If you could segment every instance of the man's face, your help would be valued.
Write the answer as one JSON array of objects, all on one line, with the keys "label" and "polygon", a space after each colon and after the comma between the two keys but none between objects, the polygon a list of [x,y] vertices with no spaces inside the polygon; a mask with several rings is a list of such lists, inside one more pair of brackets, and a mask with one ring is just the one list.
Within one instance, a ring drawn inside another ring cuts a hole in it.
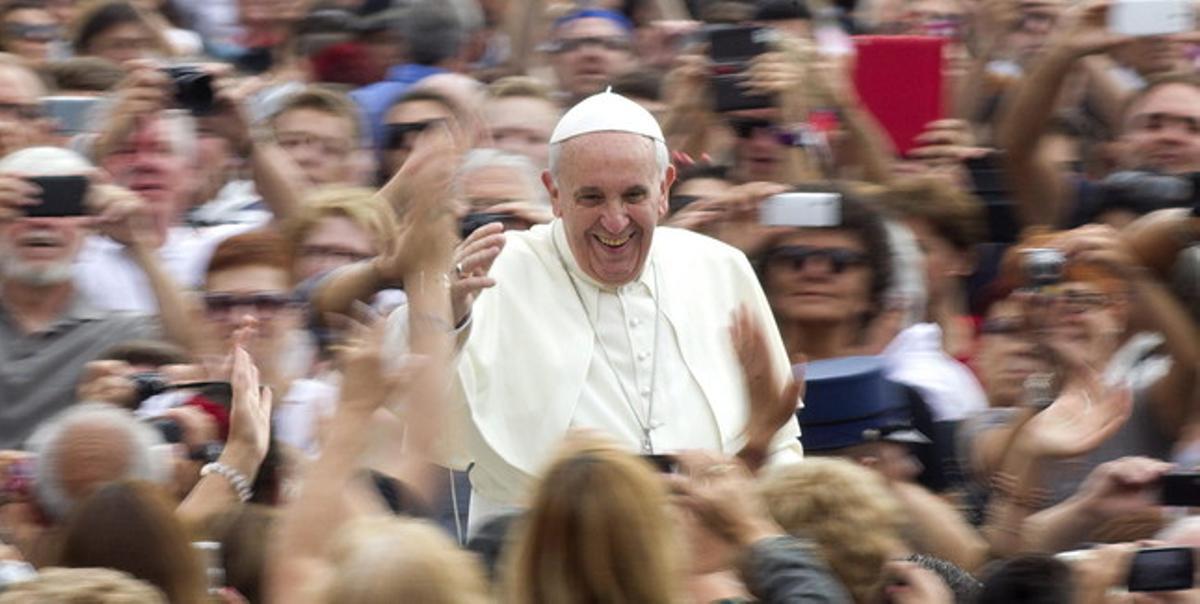
[{"label": "man's face", "polygon": [[771,306],[782,319],[800,322],[835,324],[857,320],[870,310],[871,271],[865,264],[865,245],[851,232],[834,229],[799,229],[794,233],[784,238],[768,252],[765,267],[765,289]]},{"label": "man's face", "polygon": [[263,354],[273,355],[278,352],[275,345],[279,343],[283,336],[298,325],[300,313],[291,297],[288,272],[279,268],[263,265],[249,265],[215,272],[208,275],[204,288],[206,315],[221,341],[231,345],[233,335],[245,317],[253,317],[257,322],[256,339],[252,346],[251,354],[264,362],[278,360],[259,356]]},{"label": "man's face", "polygon": [[563,142],[556,176],[545,172],[542,179],[551,196],[555,215],[562,219],[572,254],[583,271],[598,282],[607,286],[618,286],[631,282],[639,276],[650,251],[655,226],[668,209],[667,194],[675,176],[673,167],[668,167],[665,175],[658,172],[653,145],[649,139],[629,133],[597,132],[576,137]]},{"label": "man's face", "polygon": [[384,123],[388,125],[399,125],[408,129],[408,133],[399,140],[389,141],[385,140],[384,159],[385,167],[389,176],[396,173],[408,158],[420,133],[420,125],[441,120],[453,129],[457,128],[456,120],[451,110],[438,102],[426,100],[419,100],[397,104],[386,113]]},{"label": "man's face", "polygon": [[1095,363],[1107,363],[1107,356],[1115,349],[1120,336],[1124,332],[1126,320],[1123,301],[1120,296],[1107,291],[1095,283],[1075,281],[1067,281],[1055,287],[1044,309],[1049,339],[1064,349],[1072,351]]},{"label": "man's face", "polygon": [[40,85],[31,73],[24,70],[0,65],[0,158],[20,149],[38,144],[46,134],[46,126],[38,96],[42,93]]},{"label": "man's face", "polygon": [[1148,169],[1173,174],[1200,171],[1200,89],[1186,84],[1167,84],[1151,91],[1129,108],[1125,122],[1125,131],[1121,138],[1125,152],[1125,163],[1132,168]]},{"label": "man's face", "polygon": [[739,182],[755,182],[759,181],[776,182],[780,180],[780,173],[784,164],[786,149],[779,140],[772,122],[762,117],[739,116],[730,119],[730,125],[736,137],[734,174]]},{"label": "man's face", "polygon": [[279,145],[297,164],[314,185],[347,184],[352,180],[354,154],[357,149],[354,139],[354,126],[341,116],[308,108],[297,108],[281,114],[274,119],[275,136]]},{"label": "man's face", "polygon": [[11,280],[34,286],[43,286],[56,284],[72,279],[72,265],[86,235],[85,218],[77,217],[30,218],[26,217],[0,224],[0,280]]},{"label": "man's face", "polygon": [[1025,380],[1042,366],[1029,332],[1025,329],[1025,318],[1020,304],[1009,299],[993,304],[982,323],[978,351],[974,366],[987,393],[991,405],[995,407],[1009,407],[1019,404],[1023,395]]},{"label": "man's face", "polygon": [[166,124],[162,119],[155,117],[141,123],[125,141],[114,149],[105,159],[102,166],[112,176],[115,183],[137,193],[148,202],[151,210],[162,224],[172,224],[191,198],[195,184],[195,169],[191,161],[175,151],[171,143]]},{"label": "man's face", "polygon": [[617,76],[631,69],[634,63],[628,34],[618,25],[605,18],[581,18],[565,24],[554,33],[554,38],[560,47],[551,60],[560,88],[573,98],[579,99],[599,92]]},{"label": "man's face", "polygon": [[50,44],[58,37],[58,27],[52,15],[45,10],[33,9],[20,9],[8,13],[0,25],[3,29],[0,36],[5,42],[5,49],[37,65],[45,63],[49,57]]},{"label": "man's face", "polygon": [[509,97],[489,100],[484,106],[483,115],[492,137],[494,147],[528,157],[540,170],[547,166],[549,146],[548,142],[559,117],[559,109],[550,102],[533,97]]},{"label": "man's face", "polygon": [[295,267],[295,276],[297,281],[303,281],[336,268],[371,258],[380,252],[378,242],[362,227],[350,219],[343,216],[329,216],[320,220],[305,236],[298,249]]},{"label": "man's face", "polygon": [[1050,38],[1050,34],[1054,32],[1063,11],[1061,0],[1023,0],[1018,3],[1019,17],[1015,28],[1005,39],[1004,45],[1018,62],[1028,65],[1040,52]]}]

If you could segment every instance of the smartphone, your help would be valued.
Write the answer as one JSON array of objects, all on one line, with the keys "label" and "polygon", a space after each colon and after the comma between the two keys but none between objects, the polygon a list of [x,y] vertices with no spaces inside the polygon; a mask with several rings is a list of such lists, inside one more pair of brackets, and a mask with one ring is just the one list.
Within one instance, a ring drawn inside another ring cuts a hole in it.
[{"label": "smartphone", "polygon": [[1132,591],[1146,592],[1157,591],[1170,591],[1191,589],[1194,584],[1195,563],[1193,549],[1183,547],[1141,549],[1134,555],[1127,581],[1127,590]]},{"label": "smartphone", "polygon": [[857,36],[853,38],[857,55],[853,75],[854,85],[863,103],[888,134],[899,154],[905,154],[916,146],[915,138],[924,131],[926,125],[943,117],[943,48],[947,40],[941,37],[907,36]]},{"label": "smartphone", "polygon": [[675,474],[679,473],[679,464],[678,460],[675,456],[667,454],[644,454],[639,456],[647,461],[661,473],[670,474]]},{"label": "smartphone", "polygon": [[28,180],[41,188],[40,203],[36,205],[25,206],[26,215],[30,217],[55,217],[78,216],[86,215],[86,196],[89,186],[89,181],[86,176],[78,175],[66,175],[62,176],[47,176],[29,177]]},{"label": "smartphone", "polygon": [[1195,30],[1195,18],[1194,7],[1189,0],[1115,0],[1108,9],[1108,29],[1114,33],[1131,36],[1150,36],[1182,33]]},{"label": "smartphone", "polygon": [[708,47],[709,57],[718,73],[742,69],[748,61],[769,51],[776,34],[771,29],[757,26],[738,26],[726,27],[722,26],[707,29]]},{"label": "smartphone", "polygon": [[841,196],[836,193],[785,193],[772,196],[764,200],[760,208],[760,221],[763,225],[797,227],[835,227],[841,225]]},{"label": "smartphone", "polygon": [[1194,507],[1200,506],[1200,472],[1173,472],[1163,476],[1161,480],[1160,503],[1165,506]]},{"label": "smartphone", "polygon": [[733,111],[768,108],[774,105],[774,97],[749,93],[741,86],[746,80],[744,71],[748,62],[757,56],[770,50],[775,33],[768,28],[750,26],[746,27],[717,27],[708,30],[709,58],[713,66],[713,73],[710,82],[715,111],[719,113]]},{"label": "smartphone", "polygon": [[64,136],[72,136],[89,131],[89,120],[95,107],[100,99],[96,97],[72,96],[48,96],[41,98],[41,102],[47,113],[55,121],[57,134]]}]

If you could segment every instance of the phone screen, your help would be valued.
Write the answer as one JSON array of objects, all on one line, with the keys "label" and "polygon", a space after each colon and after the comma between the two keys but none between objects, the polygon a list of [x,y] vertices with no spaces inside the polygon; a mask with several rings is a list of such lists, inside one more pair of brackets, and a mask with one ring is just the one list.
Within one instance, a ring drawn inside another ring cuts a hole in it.
[{"label": "phone screen", "polygon": [[47,176],[31,177],[27,179],[41,188],[40,204],[24,207],[26,215],[32,217],[55,217],[78,216],[87,214],[85,202],[89,184],[88,177],[79,175],[70,176]]},{"label": "phone screen", "polygon": [[1127,582],[1128,591],[1170,591],[1190,589],[1194,582],[1194,556],[1192,548],[1152,548],[1139,550],[1133,558]]},{"label": "phone screen", "polygon": [[1160,503],[1167,506],[1193,507],[1200,506],[1200,473],[1192,472],[1181,472],[1165,474],[1161,480]]}]

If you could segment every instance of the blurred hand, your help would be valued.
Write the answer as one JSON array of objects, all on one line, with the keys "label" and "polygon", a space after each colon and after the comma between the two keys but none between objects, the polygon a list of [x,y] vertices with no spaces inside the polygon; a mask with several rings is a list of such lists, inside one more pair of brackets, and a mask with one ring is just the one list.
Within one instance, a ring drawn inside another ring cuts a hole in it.
[{"label": "blurred hand", "polygon": [[1124,457],[1098,466],[1087,476],[1072,499],[1088,512],[1101,521],[1147,510],[1158,506],[1158,486],[1162,476],[1172,470],[1172,464],[1158,460],[1142,457]]},{"label": "blurred hand", "polygon": [[161,416],[171,419],[180,427],[183,437],[182,442],[187,446],[189,450],[193,450],[207,443],[218,441],[220,435],[219,428],[214,417],[200,408],[192,405],[182,405],[166,410]]},{"label": "blurred hand", "polygon": [[1107,15],[1111,2],[1107,0],[1089,0],[1072,7],[1066,12],[1064,21],[1066,26],[1060,30],[1061,32],[1051,43],[1052,47],[1060,48],[1075,58],[1102,53],[1131,42],[1134,38],[1120,35],[1110,32],[1107,25]]},{"label": "blurred hand", "polygon": [[101,130],[102,139],[110,146],[105,151],[111,151],[113,146],[126,139],[140,120],[171,105],[171,79],[152,61],[138,60],[126,63],[127,75],[117,86],[114,103]]},{"label": "blurred hand", "polygon": [[785,94],[803,90],[806,79],[806,63],[799,61],[799,52],[770,51],[757,56],[751,62],[745,73],[747,79],[742,87],[749,93],[772,96]]},{"label": "blurred hand", "polygon": [[213,86],[216,119],[211,120],[212,127],[217,134],[228,141],[234,149],[241,151],[247,150],[253,141],[251,122],[246,106],[247,95],[253,90],[253,86],[246,86],[223,73],[223,69],[208,69],[214,75]]},{"label": "blurred hand", "polygon": [[743,305],[733,313],[733,322],[730,328],[730,336],[745,378],[750,409],[747,425],[747,447],[756,447],[766,453],[774,436],[795,414],[802,391],[802,383],[790,378],[784,383],[780,382],[774,365],[768,340],[763,327],[751,314],[748,308]]},{"label": "blurred hand", "polygon": [[1132,406],[1132,393],[1125,386],[1105,386],[1095,371],[1081,365],[1067,369],[1070,373],[1060,394],[1051,404],[1028,421],[1017,434],[1017,445],[1023,450],[1038,458],[1069,458],[1087,453],[1099,446],[1119,430],[1129,418]]},{"label": "blurred hand", "polygon": [[130,377],[135,372],[127,362],[112,360],[98,360],[87,363],[84,367],[83,375],[76,390],[76,398],[80,401],[103,402],[126,408],[133,408],[137,397],[136,387]]},{"label": "blurred hand", "polygon": [[1092,548],[1067,561],[1072,571],[1075,588],[1074,602],[1109,602],[1108,590],[1115,588],[1121,588],[1125,586],[1133,556],[1137,550],[1137,546],[1130,543],[1120,543]]},{"label": "blurred hand", "polygon": [[0,174],[0,224],[17,219],[25,215],[25,207],[39,204],[40,189],[37,185],[19,176],[10,174]]},{"label": "blurred hand", "polygon": [[338,418],[346,415],[359,419],[368,418],[400,389],[412,380],[413,376],[422,364],[424,359],[410,355],[397,369],[392,369],[393,364],[383,359],[387,326],[386,321],[377,318],[366,324],[345,318],[345,336],[342,343],[336,346],[338,364],[342,374],[340,394],[337,413]]},{"label": "blurred hand", "polygon": [[749,257],[754,257],[762,253],[773,236],[790,231],[792,229],[765,226],[760,223],[759,208],[763,200],[771,196],[788,191],[789,187],[777,183],[754,182],[737,186],[714,199],[698,201],[677,212],[665,225],[687,228],[709,235],[741,250]]},{"label": "blurred hand", "polygon": [[1069,261],[1073,261],[1097,264],[1109,269],[1127,279],[1134,277],[1141,266],[1128,243],[1118,231],[1109,226],[1094,224],[1071,230],[1060,246]]},{"label": "blurred hand", "polygon": [[129,248],[147,251],[157,249],[161,242],[149,212],[149,207],[138,194],[119,186],[106,184],[99,184],[91,187],[89,194],[89,204],[95,214],[96,223],[101,233]]},{"label": "blurred hand", "polygon": [[884,566],[885,584],[884,591],[888,604],[953,604],[955,601],[953,593],[939,575],[912,562],[900,561],[891,561]]},{"label": "blurred hand", "polygon": [[708,98],[708,89],[710,66],[707,56],[700,54],[685,54],[678,57],[676,67],[665,76],[663,88],[668,103],[673,113],[682,112],[710,111],[711,104]]},{"label": "blurred hand", "polygon": [[675,475],[671,477],[677,503],[692,512],[706,529],[727,543],[739,548],[747,547],[764,538],[784,534],[783,530],[771,519],[754,485],[753,477],[745,467],[736,461],[713,454],[700,452],[688,452],[677,455],[687,475]]},{"label": "blurred hand", "polygon": [[242,472],[252,482],[269,448],[273,394],[270,388],[265,388],[260,385],[259,371],[246,350],[239,346],[234,351],[231,379],[232,393],[229,434],[226,446],[221,458],[224,463],[228,456],[234,468]]}]

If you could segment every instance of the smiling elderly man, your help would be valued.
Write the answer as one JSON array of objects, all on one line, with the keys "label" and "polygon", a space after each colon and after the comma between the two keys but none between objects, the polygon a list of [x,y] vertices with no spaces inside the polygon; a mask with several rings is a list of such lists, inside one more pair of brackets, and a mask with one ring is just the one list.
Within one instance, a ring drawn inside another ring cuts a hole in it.
[{"label": "smiling elderly man", "polygon": [[[747,259],[740,251],[700,234],[655,225],[667,212],[668,192],[675,176],[661,130],[649,112],[625,98],[607,91],[582,101],[561,119],[550,140],[549,170],[541,177],[551,197],[556,221],[501,236],[493,224],[467,240],[458,253],[460,263],[451,279],[470,282],[488,273],[496,285],[481,292],[472,307],[460,296],[455,301],[456,320],[468,330],[459,359],[458,380],[469,414],[467,448],[472,462],[471,527],[521,502],[533,477],[543,468],[556,444],[572,429],[595,429],[642,454],[701,449],[733,454],[744,444],[750,400],[729,329],[734,311],[744,306],[765,331],[770,373],[779,385],[790,381],[791,369],[763,292]],[[776,435],[766,434],[762,452],[778,459],[802,456],[794,417]]]}]

